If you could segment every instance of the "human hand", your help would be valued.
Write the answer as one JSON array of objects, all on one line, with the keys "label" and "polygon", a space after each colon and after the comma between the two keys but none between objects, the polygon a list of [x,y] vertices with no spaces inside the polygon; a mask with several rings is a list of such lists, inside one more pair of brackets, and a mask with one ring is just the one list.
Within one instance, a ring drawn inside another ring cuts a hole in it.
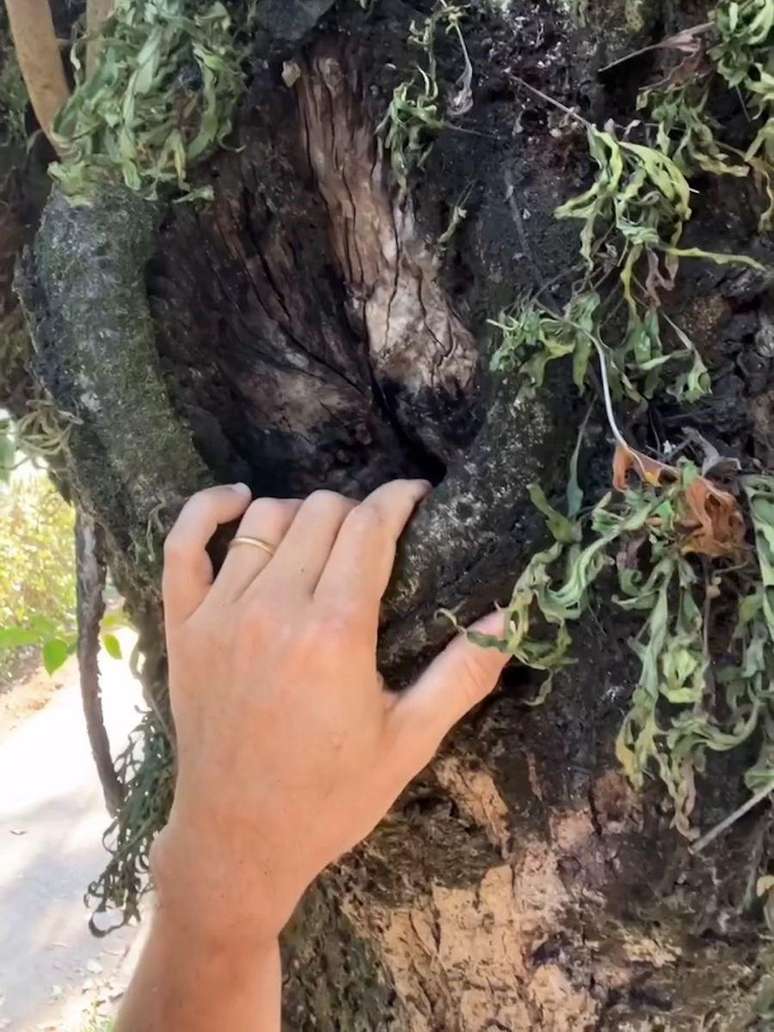
[{"label": "human hand", "polygon": [[[152,863],[161,905],[182,925],[217,942],[240,940],[259,943],[276,937],[309,883],[330,863],[361,841],[385,814],[407,783],[429,762],[449,728],[493,689],[507,657],[458,637],[405,693],[390,693],[376,669],[376,651],[380,602],[392,572],[397,540],[429,485],[421,481],[392,481],[359,504],[329,492],[316,492],[305,501],[262,499],[251,502],[247,487],[218,487],[199,493],[187,503],[166,542],[163,584],[172,705],[178,744],[177,787],[170,820],[153,849]],[[271,543],[274,555],[245,543],[233,546],[215,580],[206,547],[217,526],[243,516],[238,534]],[[499,633],[503,618],[494,613],[476,626],[486,633]]]}]

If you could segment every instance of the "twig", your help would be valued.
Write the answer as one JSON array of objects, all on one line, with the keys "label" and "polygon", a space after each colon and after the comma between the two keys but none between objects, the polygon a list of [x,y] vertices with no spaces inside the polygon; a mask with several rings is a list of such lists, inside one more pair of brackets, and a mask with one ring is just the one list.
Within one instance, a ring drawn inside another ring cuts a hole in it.
[{"label": "twig", "polygon": [[590,123],[575,111],[560,102],[554,98],[531,85],[519,76],[512,76],[513,80],[534,95],[565,113],[569,117],[575,120],[587,128],[590,128]]},{"label": "twig", "polygon": [[82,701],[88,736],[108,811],[113,816],[117,813],[123,798],[123,791],[112,761],[109,741],[104,723],[98,667],[99,631],[104,608],[103,592],[105,583],[105,568],[101,532],[92,519],[79,510],[76,520],[77,601],[78,623],[78,655]]},{"label": "twig", "polygon": [[592,334],[587,334],[596,348],[599,360],[606,414],[610,428],[617,443],[628,452],[632,450],[619,428],[616,422],[608,376],[607,361],[602,345]]},{"label": "twig", "polygon": [[712,21],[689,28],[662,40],[657,43],[649,45],[621,57],[600,69],[597,74],[601,75],[626,62],[651,51],[658,49],[673,49],[685,53],[695,53],[695,48],[690,48],[685,45],[691,38],[710,30],[713,26]]},{"label": "twig", "polygon": [[70,96],[48,0],[6,0],[6,6],[18,61],[34,112],[42,130],[61,158],[61,141],[57,140],[53,129],[55,118]]},{"label": "twig", "polygon": [[31,461],[30,456],[26,456],[11,466],[0,466],[0,475],[5,476],[10,475],[25,465],[26,463]]},{"label": "twig", "polygon": [[539,267],[535,259],[526,231],[521,211],[516,196],[515,182],[511,170],[506,168],[504,176],[506,188],[506,197],[524,254],[530,266],[531,273],[538,291],[543,290],[543,278]]},{"label": "twig", "polygon": [[735,88],[736,94],[745,117],[746,121],[749,123],[752,121],[745,101],[744,96],[738,84]]},{"label": "twig", "polygon": [[760,790],[735,811],[713,828],[690,847],[690,851],[695,854],[701,852],[712,842],[752,809],[769,796],[774,790],[774,784]]}]

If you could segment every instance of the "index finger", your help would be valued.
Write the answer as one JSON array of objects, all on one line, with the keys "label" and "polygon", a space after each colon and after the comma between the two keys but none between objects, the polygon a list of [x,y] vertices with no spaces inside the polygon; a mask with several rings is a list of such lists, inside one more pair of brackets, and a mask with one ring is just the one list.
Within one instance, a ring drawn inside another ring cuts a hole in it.
[{"label": "index finger", "polygon": [[181,622],[189,617],[203,602],[213,582],[213,567],[207,551],[207,545],[219,526],[239,518],[250,503],[251,491],[246,484],[209,488],[197,493],[186,502],[165,542],[162,587],[166,624]]},{"label": "index finger", "polygon": [[416,506],[433,489],[425,480],[396,480],[381,486],[356,507],[345,519],[314,593],[315,600],[333,609],[361,610],[370,621],[378,622],[379,604],[389,582],[394,563],[397,543]]}]

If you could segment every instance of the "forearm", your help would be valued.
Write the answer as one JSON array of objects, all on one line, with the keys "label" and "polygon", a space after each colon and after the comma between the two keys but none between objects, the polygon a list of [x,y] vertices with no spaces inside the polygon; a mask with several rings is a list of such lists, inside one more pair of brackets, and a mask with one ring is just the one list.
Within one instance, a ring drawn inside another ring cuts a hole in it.
[{"label": "forearm", "polygon": [[230,1032],[280,1032],[281,973],[278,944],[274,939],[261,946],[198,939],[160,905],[153,919],[149,938],[121,1009],[115,1032],[211,1032],[215,1029],[226,1029]]}]

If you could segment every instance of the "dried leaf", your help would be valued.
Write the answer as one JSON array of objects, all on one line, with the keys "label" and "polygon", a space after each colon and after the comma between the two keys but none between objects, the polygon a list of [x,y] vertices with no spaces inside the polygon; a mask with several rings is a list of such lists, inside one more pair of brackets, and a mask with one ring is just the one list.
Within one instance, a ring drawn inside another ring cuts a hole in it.
[{"label": "dried leaf", "polygon": [[687,486],[684,495],[688,519],[683,521],[683,526],[689,526],[692,521],[694,528],[681,547],[684,552],[700,554],[712,557],[733,556],[743,551],[745,539],[745,526],[743,514],[733,495],[716,487],[706,478],[699,476]]},{"label": "dried leaf", "polygon": [[652,486],[661,486],[664,480],[674,481],[679,475],[678,471],[673,467],[652,458],[630,447],[619,444],[616,448],[613,465],[613,484],[616,489],[625,493],[628,487],[628,476],[631,470],[635,471],[642,481]]},{"label": "dried leaf", "polygon": [[187,177],[192,165],[223,144],[231,129],[236,104],[243,91],[244,78],[240,64],[242,54],[230,12],[219,0],[202,5],[188,0],[117,0],[114,13],[105,24],[99,62],[88,76],[83,63],[84,39],[77,41],[71,53],[77,88],[58,116],[54,127],[64,159],[50,167],[51,174],[74,200],[87,204],[98,184],[122,179],[127,186],[153,200],[164,186],[180,189],[189,201],[196,196]]},{"label": "dried leaf", "polygon": [[744,517],[734,496],[716,486],[705,477],[691,473],[687,466],[683,471],[651,458],[630,447],[619,444],[616,449],[613,466],[613,484],[617,490],[625,492],[629,487],[629,473],[633,470],[643,482],[653,487],[662,487],[675,482],[682,476],[683,488],[677,497],[678,513],[676,525],[685,535],[681,544],[681,551],[715,557],[737,556],[744,550],[745,532]]}]

